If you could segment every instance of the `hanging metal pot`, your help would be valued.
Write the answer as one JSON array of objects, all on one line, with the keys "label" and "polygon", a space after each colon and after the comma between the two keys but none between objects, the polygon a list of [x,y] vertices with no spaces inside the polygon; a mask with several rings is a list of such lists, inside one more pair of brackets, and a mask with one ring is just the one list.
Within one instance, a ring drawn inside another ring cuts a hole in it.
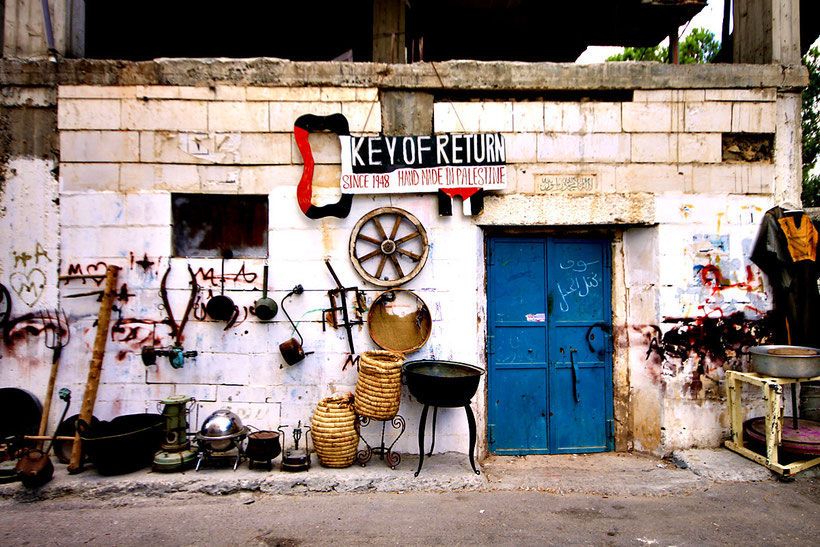
[{"label": "hanging metal pot", "polygon": [[267,321],[271,320],[278,313],[278,307],[276,303],[273,299],[267,297],[268,281],[268,265],[265,263],[263,271],[263,296],[254,303],[254,313],[260,320]]},{"label": "hanging metal pot", "polygon": [[304,342],[302,337],[297,328],[284,307],[284,301],[294,294],[301,294],[305,291],[300,283],[283,298],[280,306],[290,322],[299,340],[292,338],[280,344],[279,348],[282,355],[288,365],[293,365],[304,359],[306,355],[313,353],[304,351],[302,346]]},{"label": "hanging metal pot", "polygon": [[238,313],[238,307],[233,303],[232,299],[224,295],[224,264],[225,258],[232,258],[233,254],[230,250],[223,252],[221,270],[221,291],[220,295],[215,296],[210,299],[206,306],[206,313],[213,319],[219,321],[231,321],[234,315]]}]

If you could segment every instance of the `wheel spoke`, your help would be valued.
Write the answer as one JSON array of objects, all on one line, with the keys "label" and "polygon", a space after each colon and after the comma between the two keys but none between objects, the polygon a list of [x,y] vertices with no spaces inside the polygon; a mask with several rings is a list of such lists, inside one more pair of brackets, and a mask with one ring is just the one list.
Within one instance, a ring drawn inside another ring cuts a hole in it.
[{"label": "wheel spoke", "polygon": [[410,234],[406,235],[399,239],[395,240],[396,245],[400,245],[405,242],[420,236],[420,232],[417,231]]},{"label": "wheel spoke", "polygon": [[381,241],[377,239],[363,234],[358,234],[357,239],[365,241],[376,245],[380,245]]},{"label": "wheel spoke", "polygon": [[387,259],[387,255],[382,255],[382,256],[381,260],[374,277],[379,278],[380,278],[384,269]]},{"label": "wheel spoke", "polygon": [[398,230],[402,220],[402,217],[399,215],[397,215],[395,221],[390,237],[391,240],[395,240]]},{"label": "wheel spoke", "polygon": [[399,248],[398,247],[395,251],[402,254],[417,262],[420,260],[421,256],[418,254]]},{"label": "wheel spoke", "polygon": [[372,219],[379,233],[383,240],[388,238],[383,227],[378,217],[375,217]]},{"label": "wheel spoke", "polygon": [[382,254],[381,249],[377,249],[369,253],[358,258],[359,262],[364,261],[379,255]]},{"label": "wheel spoke", "polygon": [[398,277],[399,278],[405,277],[404,276],[404,274],[398,260],[399,259],[393,253],[390,257],[390,258],[393,263],[397,273]]}]

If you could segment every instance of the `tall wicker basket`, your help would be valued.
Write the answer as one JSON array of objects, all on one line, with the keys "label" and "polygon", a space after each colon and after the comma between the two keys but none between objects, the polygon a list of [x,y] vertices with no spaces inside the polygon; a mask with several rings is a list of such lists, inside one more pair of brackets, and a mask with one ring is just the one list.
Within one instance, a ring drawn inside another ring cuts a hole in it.
[{"label": "tall wicker basket", "polygon": [[312,418],[310,434],[312,442],[322,466],[339,468],[351,466],[356,457],[359,438],[357,417],[353,405],[353,395],[348,393],[338,395],[320,400]]},{"label": "tall wicker basket", "polygon": [[382,421],[392,419],[398,411],[401,397],[401,370],[405,359],[403,354],[384,350],[375,350],[362,353],[359,365],[359,374],[355,391],[355,409],[359,415]]}]

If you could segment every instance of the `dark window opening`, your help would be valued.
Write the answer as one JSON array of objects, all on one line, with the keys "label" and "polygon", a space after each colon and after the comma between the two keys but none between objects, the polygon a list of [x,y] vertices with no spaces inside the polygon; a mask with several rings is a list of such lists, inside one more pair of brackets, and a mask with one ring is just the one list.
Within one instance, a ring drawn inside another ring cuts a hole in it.
[{"label": "dark window opening", "polygon": [[225,252],[230,251],[235,258],[266,258],[268,254],[268,197],[264,195],[181,194],[172,194],[172,205],[174,257],[222,257]]},{"label": "dark window opening", "polygon": [[773,162],[774,148],[774,135],[770,133],[724,133],[722,136],[722,160],[732,162],[762,162],[769,163]]}]

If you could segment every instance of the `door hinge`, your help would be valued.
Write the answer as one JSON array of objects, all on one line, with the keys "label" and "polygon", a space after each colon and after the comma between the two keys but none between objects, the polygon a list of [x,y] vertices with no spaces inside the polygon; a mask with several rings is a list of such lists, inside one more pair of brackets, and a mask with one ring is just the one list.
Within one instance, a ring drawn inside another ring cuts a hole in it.
[{"label": "door hinge", "polygon": [[487,353],[488,355],[492,355],[494,354],[493,347],[493,341],[494,337],[492,336],[488,336],[487,341]]},{"label": "door hinge", "polygon": [[614,438],[615,434],[614,427],[614,419],[611,419],[607,420],[607,434],[608,438]]},{"label": "door hinge", "polygon": [[494,435],[494,424],[488,424],[488,444],[492,446],[495,442]]}]

